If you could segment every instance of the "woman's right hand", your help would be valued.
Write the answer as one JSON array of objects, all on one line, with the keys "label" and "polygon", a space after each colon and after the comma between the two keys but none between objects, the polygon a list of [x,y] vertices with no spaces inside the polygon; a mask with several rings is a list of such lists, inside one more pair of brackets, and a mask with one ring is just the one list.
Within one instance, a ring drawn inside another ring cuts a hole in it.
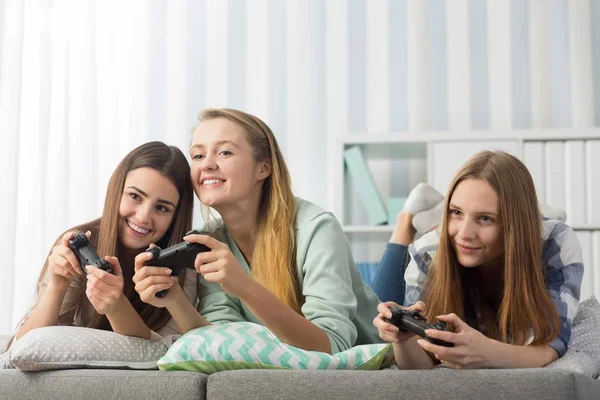
[{"label": "woman's right hand", "polygon": [[397,343],[405,342],[415,336],[415,334],[410,332],[402,331],[394,325],[385,320],[392,317],[392,313],[389,307],[397,306],[405,309],[409,311],[418,311],[422,314],[425,310],[425,303],[418,301],[417,303],[407,308],[400,306],[394,302],[390,302],[380,303],[377,308],[379,314],[374,318],[373,322],[374,326],[378,329],[380,338],[388,342]]},{"label": "woman's right hand", "polygon": [[[75,236],[76,232],[71,231],[64,234],[59,245],[55,246],[48,257],[48,269],[50,276],[50,282],[62,288],[66,288],[76,276],[83,274],[83,270],[79,263],[78,259],[69,246],[69,240]],[[85,233],[89,240],[91,236],[90,231]]]},{"label": "woman's right hand", "polygon": [[[176,300],[176,293],[178,288],[181,289],[177,284],[178,278],[171,275],[171,269],[163,267],[149,266],[145,266],[145,262],[151,260],[154,255],[150,252],[144,252],[139,254],[135,257],[134,266],[135,273],[132,280],[135,284],[135,289],[138,293],[142,301],[156,307],[167,307]],[[163,298],[156,297],[156,293],[168,289],[168,293]]]}]

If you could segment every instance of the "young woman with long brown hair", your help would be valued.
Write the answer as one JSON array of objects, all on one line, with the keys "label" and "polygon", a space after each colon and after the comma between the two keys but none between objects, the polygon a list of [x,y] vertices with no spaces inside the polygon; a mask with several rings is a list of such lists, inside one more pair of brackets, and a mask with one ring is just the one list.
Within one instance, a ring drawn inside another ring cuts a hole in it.
[{"label": "young woman with long brown hair", "polygon": [[[96,220],[74,227],[58,239],[45,262],[37,285],[35,305],[23,320],[15,335],[16,339],[35,328],[56,325],[70,325],[112,330],[118,333],[148,339],[179,332],[167,311],[142,302],[133,287],[134,263],[135,256],[146,250],[152,242],[165,247],[179,242],[191,228],[193,204],[193,190],[190,179],[189,164],[180,149],[160,142],[150,142],[133,149],[117,166],[109,182],[102,216]],[[90,266],[86,267],[88,274],[84,274],[75,254],[69,247],[68,240],[78,232],[85,232],[98,254],[111,264],[114,274]],[[179,277],[179,284],[185,287],[185,293],[192,302],[197,296],[197,275],[193,270]],[[177,279],[170,278],[169,288]]]},{"label": "young woman with long brown hair", "polygon": [[[512,368],[541,367],[565,354],[570,337],[572,320],[577,310],[583,273],[581,248],[574,231],[559,220],[542,219],[532,178],[524,164],[508,153],[484,151],[475,155],[459,170],[449,188],[440,230],[428,233],[408,247],[410,261],[405,274],[406,290],[404,303],[412,310],[418,310],[431,322],[438,319],[449,323],[451,331],[426,330],[427,336],[454,343],[454,347],[438,346],[397,328],[385,320],[392,316],[389,308],[394,302],[381,303],[378,307],[379,315],[373,320],[382,339],[393,342],[397,365],[406,369],[431,368],[440,362],[452,368]],[[403,261],[388,255],[387,262],[380,268],[390,268]],[[404,213],[398,219],[410,227],[412,215]],[[399,237],[406,234],[407,230],[400,229]]]},{"label": "young woman with long brown hair", "polygon": [[156,282],[160,282],[159,268],[143,267],[151,255],[142,253],[136,259],[136,287],[142,299],[158,307],[165,306],[179,325],[187,330],[212,323],[234,321],[249,321],[265,325],[282,341],[303,349],[334,353],[345,350],[355,345],[380,341],[371,322],[376,315],[377,297],[363,282],[351,254],[349,246],[340,225],[332,214],[311,203],[293,196],[288,170],[271,129],[258,118],[240,111],[227,109],[208,109],[200,113],[200,122],[194,132],[190,150],[192,183],[202,204],[220,213],[223,222],[217,222],[207,215],[207,235],[190,235],[186,240],[207,245],[212,251],[198,254],[195,267],[204,278],[198,313],[184,298],[178,287],[162,299],[154,297]]}]

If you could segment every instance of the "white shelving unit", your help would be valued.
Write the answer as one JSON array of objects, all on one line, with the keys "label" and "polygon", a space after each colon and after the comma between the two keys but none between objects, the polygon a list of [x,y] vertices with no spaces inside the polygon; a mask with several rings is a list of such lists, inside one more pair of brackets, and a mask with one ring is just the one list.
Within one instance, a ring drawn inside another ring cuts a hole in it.
[{"label": "white shelving unit", "polygon": [[[353,221],[348,217],[349,187],[351,183],[345,173],[343,154],[347,148],[356,145],[361,147],[384,199],[390,190],[382,180],[404,172],[393,170],[393,160],[421,160],[425,171],[417,169],[409,180],[425,181],[434,186],[441,194],[445,192],[451,178],[461,164],[478,151],[486,149],[495,150],[502,149],[510,152],[525,162],[524,157],[524,144],[530,142],[562,142],[600,140],[600,129],[574,130],[553,129],[551,130],[518,130],[503,132],[478,131],[457,133],[432,131],[428,132],[375,134],[363,133],[344,135],[338,143],[335,153],[337,159],[335,165],[335,202],[333,210],[347,233],[372,233],[391,232],[393,227],[387,225],[371,226]],[[600,220],[595,223],[571,223],[572,227],[577,230],[600,230]],[[386,173],[382,176],[377,176],[378,163],[389,161]],[[362,204],[352,205],[362,207]],[[597,184],[600,189],[600,180]]]},{"label": "white shelving unit", "polygon": [[393,225],[368,225],[365,208],[361,202],[344,166],[343,151],[352,146],[360,146],[385,204],[389,197],[405,197],[418,182],[428,182],[444,195],[454,174],[465,161],[480,150],[505,150],[522,160],[532,173],[540,201],[567,210],[567,222],[577,233],[582,244],[586,269],[581,296],[592,294],[600,295],[600,129],[575,130],[571,129],[552,129],[548,130],[517,130],[497,132],[484,131],[462,132],[417,132],[376,134],[372,133],[360,133],[344,135],[336,145],[333,161],[335,181],[334,205],[332,209],[341,224],[350,242],[357,261],[377,262],[393,229]]}]

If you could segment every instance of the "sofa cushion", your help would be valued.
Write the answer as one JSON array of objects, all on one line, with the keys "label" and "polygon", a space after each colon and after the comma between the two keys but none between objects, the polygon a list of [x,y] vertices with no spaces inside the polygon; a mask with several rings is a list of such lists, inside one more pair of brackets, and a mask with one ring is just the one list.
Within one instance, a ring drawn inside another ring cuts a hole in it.
[{"label": "sofa cushion", "polygon": [[0,371],[0,400],[29,400],[48,399],[71,400],[103,400],[108,399],[147,400],[151,399],[202,400],[206,399],[206,385],[207,377],[202,374],[186,372],[141,371],[125,370],[101,370],[80,369],[76,370],[47,371],[39,372],[22,372],[18,370],[6,370]]},{"label": "sofa cushion", "polygon": [[569,344],[569,349],[573,349],[577,351],[586,353],[593,357],[596,361],[600,363],[600,302],[593,296],[588,299],[580,303],[577,314],[573,321],[571,338]]},{"label": "sofa cushion", "polygon": [[600,381],[569,371],[546,369],[536,369],[480,370],[462,370],[442,369],[411,371],[394,370],[372,371],[286,371],[252,370],[222,372],[208,376],[207,391],[207,399],[214,400],[292,399],[297,400],[366,399],[413,399],[442,400],[488,399],[501,400],[562,399],[597,399],[600,392]]},{"label": "sofa cushion", "polygon": [[600,362],[596,361],[593,357],[588,354],[571,349],[569,349],[564,356],[546,366],[545,368],[556,369],[565,369],[585,375],[595,379],[600,375]]},{"label": "sofa cushion", "polygon": [[225,370],[242,369],[299,369],[306,370],[329,369],[378,369],[392,361],[391,345],[375,344],[358,346],[334,355],[313,351],[307,351],[283,343],[264,326],[249,322],[236,322],[208,326],[189,331],[174,343],[166,355],[159,360],[158,367],[162,370],[179,370],[198,371],[208,374]]},{"label": "sofa cushion", "polygon": [[10,350],[10,359],[15,368],[26,371],[36,371],[54,369],[79,368],[118,368],[141,369],[156,369],[156,362],[167,352],[168,346],[165,342],[153,342],[139,338],[120,335],[113,332],[81,327],[63,326],[54,326],[34,329],[12,344]]}]

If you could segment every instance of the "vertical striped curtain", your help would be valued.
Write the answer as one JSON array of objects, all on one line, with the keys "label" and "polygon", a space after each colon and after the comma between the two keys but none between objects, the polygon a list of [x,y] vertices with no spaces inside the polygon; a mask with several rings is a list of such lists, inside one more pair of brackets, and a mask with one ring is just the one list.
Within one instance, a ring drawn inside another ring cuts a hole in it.
[{"label": "vertical striped curtain", "polygon": [[[0,170],[4,171],[0,207],[4,214],[0,235],[4,262],[0,266],[0,333],[9,333],[30,305],[35,282],[49,249],[62,230],[99,216],[109,176],[120,159],[135,146],[150,140],[161,140],[187,149],[198,110],[207,107],[234,107],[256,114],[272,126],[288,161],[296,194],[330,209],[335,191],[331,155],[339,136],[352,132],[379,133],[430,130],[446,131],[532,129],[595,126],[600,117],[600,59],[600,25],[590,23],[600,19],[600,0],[259,0],[0,0]],[[395,162],[374,167],[385,175]]]}]

